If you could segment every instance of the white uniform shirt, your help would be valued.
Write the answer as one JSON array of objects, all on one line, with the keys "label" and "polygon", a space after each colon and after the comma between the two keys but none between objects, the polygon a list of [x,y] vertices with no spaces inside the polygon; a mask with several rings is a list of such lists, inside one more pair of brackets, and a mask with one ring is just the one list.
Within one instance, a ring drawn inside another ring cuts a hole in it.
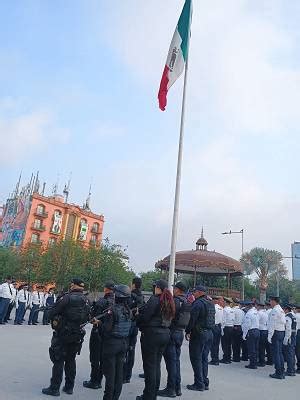
[{"label": "white uniform shirt", "polygon": [[54,303],[56,302],[56,295],[54,294],[51,295],[49,293],[45,293],[44,296],[44,305],[46,308],[47,304],[47,300],[49,296],[52,297],[53,297]]},{"label": "white uniform shirt", "polygon": [[13,290],[14,288],[12,284],[9,284],[6,282],[1,285],[0,286],[0,297],[12,300],[13,296]]},{"label": "white uniform shirt", "polygon": [[293,315],[295,315],[297,323],[297,328],[295,329],[300,330],[300,313],[296,313]]},{"label": "white uniform shirt", "polygon": [[268,329],[268,314],[266,310],[262,309],[258,311],[259,321],[259,330],[262,331],[267,331]]},{"label": "white uniform shirt", "polygon": [[12,303],[16,301],[17,291],[17,289],[12,285],[11,289],[12,291],[12,297],[10,303]]},{"label": "white uniform shirt", "polygon": [[243,338],[245,339],[247,335],[249,330],[254,329],[259,329],[259,318],[257,310],[253,307],[247,311],[247,312],[243,321],[242,328],[243,334]]},{"label": "white uniform shirt", "polygon": [[25,307],[27,307],[29,305],[30,301],[30,297],[29,293],[26,289],[22,289],[18,291],[16,298],[16,308],[18,308],[19,302],[25,303]]},{"label": "white uniform shirt", "polygon": [[225,306],[223,310],[223,316],[222,327],[233,327],[235,319],[235,313],[234,309],[228,306]]},{"label": "white uniform shirt", "polygon": [[31,293],[30,300],[30,305],[32,308],[32,305],[37,305],[42,306],[41,297],[40,293],[36,291],[34,291]]},{"label": "white uniform shirt", "polygon": [[269,343],[272,338],[275,331],[279,331],[284,332],[285,330],[286,321],[285,314],[283,310],[279,304],[277,304],[272,310],[269,315],[268,326],[268,337]]},{"label": "white uniform shirt", "polygon": [[234,309],[235,316],[234,325],[240,325],[238,326],[242,325],[243,320],[245,315],[244,312],[239,306],[235,306],[233,309]]},{"label": "white uniform shirt", "polygon": [[216,325],[221,324],[222,324],[223,318],[223,309],[219,304],[215,304],[215,323]]},{"label": "white uniform shirt", "polygon": [[285,318],[286,320],[285,331],[285,335],[283,344],[286,345],[287,345],[292,335],[292,319],[288,316],[286,314]]}]

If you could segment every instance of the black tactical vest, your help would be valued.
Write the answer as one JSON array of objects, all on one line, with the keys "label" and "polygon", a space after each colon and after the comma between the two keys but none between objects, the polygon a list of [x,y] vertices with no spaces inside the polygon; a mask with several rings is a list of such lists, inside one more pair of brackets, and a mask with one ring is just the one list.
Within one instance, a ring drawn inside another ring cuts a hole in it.
[{"label": "black tactical vest", "polygon": [[178,296],[173,299],[178,299],[180,303],[180,309],[176,316],[175,315],[175,319],[172,324],[172,328],[177,329],[185,329],[187,326],[189,322],[190,318],[190,314],[192,306],[184,296]]},{"label": "black tactical vest", "polygon": [[115,304],[112,309],[113,315],[113,325],[111,333],[111,336],[117,338],[125,338],[129,336],[129,334],[131,326],[131,314],[130,312],[124,305],[120,304]]},{"label": "black tactical vest", "polygon": [[205,308],[206,312],[206,314],[205,318],[198,321],[198,325],[199,324],[201,328],[206,329],[211,329],[215,327],[215,305],[210,301],[203,297],[199,299],[203,304]]},{"label": "black tactical vest", "polygon": [[291,329],[292,331],[292,336],[296,336],[297,330],[296,331],[297,327],[297,322],[296,318],[293,313],[289,312],[291,313],[287,313],[286,316],[290,318],[292,321]]},{"label": "black tactical vest", "polygon": [[63,314],[63,317],[65,321],[66,325],[70,325],[74,326],[77,325],[79,326],[84,323],[88,321],[90,312],[90,308],[89,301],[83,293],[77,292],[71,293],[67,296],[69,296],[69,302]]}]

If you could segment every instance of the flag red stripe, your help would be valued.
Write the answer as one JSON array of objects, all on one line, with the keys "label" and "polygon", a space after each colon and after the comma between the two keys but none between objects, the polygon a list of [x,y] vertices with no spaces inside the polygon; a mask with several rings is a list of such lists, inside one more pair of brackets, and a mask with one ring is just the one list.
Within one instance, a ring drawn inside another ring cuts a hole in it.
[{"label": "flag red stripe", "polygon": [[169,72],[169,67],[166,65],[164,69],[160,85],[159,94],[158,92],[159,108],[164,112],[167,104],[167,96],[168,90],[169,76],[168,78]]}]

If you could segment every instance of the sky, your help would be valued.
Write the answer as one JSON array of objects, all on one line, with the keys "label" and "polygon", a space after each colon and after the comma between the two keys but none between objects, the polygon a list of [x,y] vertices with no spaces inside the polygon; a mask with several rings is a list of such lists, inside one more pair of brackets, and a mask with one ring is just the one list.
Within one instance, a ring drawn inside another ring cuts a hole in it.
[{"label": "sky", "polygon": [[[32,172],[40,171],[41,180],[47,182],[46,192],[50,195],[53,184],[59,179],[60,191],[72,172],[70,201],[83,204],[92,181],[92,210],[105,216],[104,235],[127,248],[131,266],[137,271],[152,270],[156,261],[169,254],[170,244],[183,78],[169,92],[167,111],[158,110],[157,93],[170,42],[183,5],[184,0],[50,0],[12,1],[0,2],[0,205],[12,190],[21,170],[25,180],[29,180]],[[300,199],[299,169],[300,135],[300,1],[294,0],[194,0],[194,7],[190,53],[179,226],[177,250],[192,250],[203,228],[210,249],[238,258],[241,252],[241,235],[223,236],[221,231],[245,229],[245,251],[257,246],[278,250],[289,257],[291,243],[300,239],[299,221]]]}]

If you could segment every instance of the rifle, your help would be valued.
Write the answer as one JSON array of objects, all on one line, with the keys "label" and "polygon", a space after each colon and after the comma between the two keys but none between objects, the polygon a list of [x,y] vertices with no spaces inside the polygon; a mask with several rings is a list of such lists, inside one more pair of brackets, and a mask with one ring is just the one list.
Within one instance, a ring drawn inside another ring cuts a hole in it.
[{"label": "rifle", "polygon": [[103,313],[100,314],[94,317],[85,323],[80,325],[80,328],[83,328],[90,323],[93,323],[94,320],[99,320],[105,316],[111,314],[112,314],[112,312],[111,308],[109,308],[105,310],[104,309]]}]

